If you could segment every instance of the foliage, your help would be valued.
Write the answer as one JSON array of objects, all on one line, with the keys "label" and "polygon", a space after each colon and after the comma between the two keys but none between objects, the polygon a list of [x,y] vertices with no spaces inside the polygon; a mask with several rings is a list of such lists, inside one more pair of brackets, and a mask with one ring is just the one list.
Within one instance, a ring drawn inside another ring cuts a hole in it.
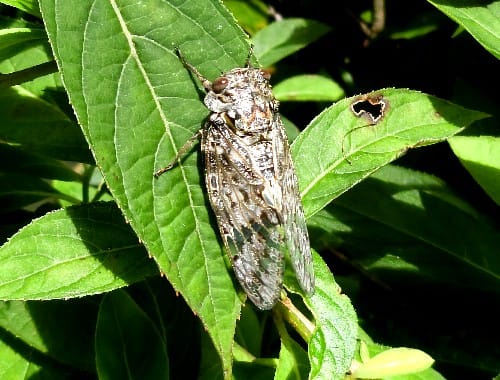
[{"label": "foliage", "polygon": [[[497,329],[500,273],[498,115],[491,83],[500,50],[500,3],[429,1],[416,0],[374,9],[360,1],[325,13],[323,3],[240,1],[89,1],[11,0],[0,6],[0,179],[1,183],[0,316],[0,377],[5,378],[215,378],[333,379],[378,377],[395,379],[490,378],[500,371],[498,338],[491,333]],[[244,64],[252,44],[255,63],[259,62],[270,70],[289,134],[313,249],[317,291],[311,297],[303,297],[288,267],[285,277],[286,297],[270,312],[261,312],[246,301],[227,264],[203,187],[201,159],[196,145],[173,169],[157,180],[152,173],[170,162],[182,146],[200,128],[208,113],[202,101],[204,92],[174,54],[175,47],[206,77],[212,80],[225,71]]]}]

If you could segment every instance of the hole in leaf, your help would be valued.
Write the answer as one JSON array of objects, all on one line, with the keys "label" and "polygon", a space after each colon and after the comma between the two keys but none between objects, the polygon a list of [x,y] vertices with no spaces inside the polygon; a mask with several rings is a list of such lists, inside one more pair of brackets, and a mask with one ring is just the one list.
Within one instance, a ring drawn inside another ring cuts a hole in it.
[{"label": "hole in leaf", "polygon": [[380,94],[370,94],[366,95],[363,95],[355,99],[350,108],[356,117],[362,117],[366,119],[369,124],[373,125],[378,123],[385,115],[389,104],[387,100]]}]

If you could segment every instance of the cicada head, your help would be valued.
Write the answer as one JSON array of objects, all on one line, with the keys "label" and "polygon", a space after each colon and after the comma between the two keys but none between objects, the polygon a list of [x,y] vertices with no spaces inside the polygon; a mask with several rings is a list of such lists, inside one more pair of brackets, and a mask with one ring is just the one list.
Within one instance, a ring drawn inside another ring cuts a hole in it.
[{"label": "cicada head", "polygon": [[206,106],[215,113],[222,114],[235,128],[236,132],[249,133],[270,130],[274,119],[273,115],[277,113],[278,109],[278,102],[273,96],[269,82],[270,77],[269,73],[257,68],[236,68],[222,75],[211,83],[204,101]]}]

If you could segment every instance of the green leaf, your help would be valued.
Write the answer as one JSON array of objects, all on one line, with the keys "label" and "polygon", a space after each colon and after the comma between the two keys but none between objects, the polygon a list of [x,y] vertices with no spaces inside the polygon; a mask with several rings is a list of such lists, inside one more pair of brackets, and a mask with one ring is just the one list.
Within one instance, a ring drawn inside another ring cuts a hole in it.
[{"label": "green leaf", "polygon": [[442,12],[462,26],[487,50],[496,57],[500,59],[500,2],[494,1],[486,3],[480,0],[463,0],[459,1],[453,0],[427,0]]},{"label": "green leaf", "polygon": [[[47,369],[55,363],[62,364],[66,367],[65,372],[71,367],[77,371],[95,372],[93,335],[97,313],[97,305],[93,297],[86,297],[81,299],[42,301],[30,301],[26,302],[14,301],[0,302],[0,330],[16,338],[17,342],[14,346],[22,353],[24,349],[29,351],[30,355],[27,356],[28,363],[33,360],[39,364],[43,362],[43,367]],[[36,354],[32,359],[31,352]],[[0,341],[8,341],[8,339],[0,339]],[[18,377],[6,377],[9,379]]]},{"label": "green leaf", "polygon": [[41,18],[41,16],[37,0],[2,0],[1,3],[15,7],[36,17]]},{"label": "green leaf", "polygon": [[429,175],[398,167],[386,166],[334,201],[330,207],[311,218],[309,225],[314,241],[322,241],[329,247],[349,246],[357,253],[357,260],[367,271],[383,273],[386,280],[391,276],[399,276],[407,282],[416,277],[423,283],[430,280],[436,283],[444,283],[490,291],[498,291],[500,276],[500,259],[496,252],[500,242],[500,234],[488,220],[455,195],[439,180]]},{"label": "green leaf", "polygon": [[67,371],[55,369],[46,364],[41,365],[36,359],[37,353],[33,350],[22,352],[17,348],[15,349],[1,338],[0,341],[0,377],[3,379],[7,379],[12,380],[32,378],[42,379],[61,380],[67,379],[68,375]]},{"label": "green leaf", "polygon": [[330,27],[317,21],[299,18],[290,18],[272,23],[270,25],[256,33],[253,38],[254,50],[256,56],[263,67],[267,67],[277,62],[283,58],[301,49],[330,31]]},{"label": "green leaf", "polygon": [[330,79],[320,75],[310,75],[300,75],[288,78],[277,84],[273,88],[274,94],[278,100],[283,101],[335,101],[344,97],[344,91],[338,84]]},{"label": "green leaf", "polygon": [[77,181],[81,180],[81,176],[64,163],[44,156],[26,151],[18,147],[0,143],[0,172],[9,173],[22,173],[41,178],[66,180],[67,181]]},{"label": "green leaf", "polygon": [[0,127],[0,139],[7,142],[20,145],[26,150],[59,159],[82,162],[93,162],[88,147],[78,127],[62,112],[44,99],[35,96],[25,89],[18,86],[14,88],[4,89],[0,92],[0,112],[2,116],[2,123]]},{"label": "green leaf", "polygon": [[428,369],[434,362],[431,356],[420,350],[403,347],[399,347],[386,350],[372,357],[353,372],[354,378],[385,378],[389,376],[397,376],[419,372]]},{"label": "green leaf", "polygon": [[219,359],[220,355],[214,346],[213,340],[206,332],[202,332],[201,335],[200,350],[201,354],[200,363],[200,368],[198,376],[198,380],[216,380],[225,378],[224,375],[224,371],[222,367],[222,363]]},{"label": "green leaf", "polygon": [[96,363],[99,379],[169,379],[169,363],[166,348],[166,343],[163,339],[153,323],[128,294],[120,290],[104,296],[99,311],[96,329]]},{"label": "green leaf", "polygon": [[41,201],[47,201],[51,199],[64,198],[67,196],[55,190],[49,183],[42,179],[23,174],[0,173],[0,203],[2,206],[0,210],[0,214],[10,212],[20,208],[27,207]]},{"label": "green leaf", "polygon": [[153,178],[153,172],[171,162],[179,148],[199,129],[208,113],[200,99],[199,86],[173,52],[177,46],[189,62],[209,79],[215,79],[222,71],[244,65],[249,49],[245,36],[232,17],[218,1],[189,2],[178,5],[174,2],[101,2],[93,4],[76,1],[53,2],[41,0],[41,8],[70,99],[110,191],[137,234],[168,279],[202,321],[211,336],[222,359],[226,377],[231,377],[231,350],[236,320],[241,305],[210,219],[204,191],[201,186],[196,150],[185,157],[179,165],[158,179]]},{"label": "green leaf", "polygon": [[0,299],[6,300],[47,299],[77,297],[105,292],[122,287],[157,273],[154,263],[150,260],[133,232],[123,219],[122,215],[113,203],[93,203],[88,205],[76,206],[50,213],[34,221],[14,235],[7,243],[0,248]]},{"label": "green leaf", "polygon": [[[381,167],[401,156],[409,149],[442,141],[452,136],[474,121],[486,117],[483,113],[469,110],[440,99],[414,91],[393,89],[384,89],[374,93],[342,100],[324,111],[314,119],[292,144],[292,152],[300,185],[303,204],[307,217],[313,215],[332,200]],[[376,124],[370,125],[373,120],[366,117],[369,112],[380,113],[370,102],[386,105]],[[362,109],[355,110],[359,117],[352,111],[353,104],[367,108],[367,112]]]},{"label": "green leaf", "polygon": [[500,184],[498,180],[500,173],[500,138],[489,136],[470,137],[466,136],[455,136],[449,140],[450,145],[454,152],[464,166],[489,196],[500,206]]},{"label": "green leaf", "polygon": [[[340,293],[340,287],[336,284],[330,271],[319,255],[313,252],[316,281],[315,293],[311,296],[306,298],[306,303],[314,315],[316,327],[309,343],[309,358],[311,366],[310,379],[343,379],[351,364],[356,344],[357,332],[357,320],[355,312],[347,296]],[[287,287],[291,287],[292,280],[287,278]]]},{"label": "green leaf", "polygon": [[[376,356],[381,353],[386,352],[389,350],[396,350],[396,356],[398,351],[403,352],[408,350],[415,351],[420,351],[417,350],[401,347],[393,349],[390,347],[378,344],[372,342],[371,338],[360,328],[360,346],[359,351],[356,356],[357,361],[361,361],[361,363],[353,362],[353,372],[355,372],[357,367],[356,364],[365,363],[370,360],[369,355]],[[428,368],[420,372],[407,373],[404,375],[398,375],[384,376],[383,379],[394,380],[445,380],[445,378],[432,368]],[[424,360],[428,359],[426,354],[421,351],[416,355],[420,355]],[[404,363],[392,362],[396,366],[401,365]],[[372,366],[376,363],[372,363],[368,366]],[[364,358],[363,354],[369,356]],[[374,371],[372,375],[377,375]],[[382,368],[378,368],[379,371]]]},{"label": "green leaf", "polygon": [[281,345],[278,364],[274,379],[277,380],[290,380],[294,379],[299,380],[304,379],[308,377],[309,368],[308,355],[300,345],[288,336],[281,335]]},{"label": "green leaf", "polygon": [[251,35],[255,34],[259,30],[267,26],[269,15],[269,6],[260,0],[247,0],[243,1],[239,0],[224,0],[224,4],[230,11],[238,21],[238,24],[242,26],[246,32]]},{"label": "green leaf", "polygon": [[[34,79],[29,76],[30,81],[11,88],[2,88],[0,92],[0,113],[2,117],[2,122],[0,126],[0,140],[14,144],[19,144],[26,150],[65,160],[83,162],[93,162],[88,146],[77,125],[63,111],[53,98],[58,93],[57,89],[62,86],[58,74],[53,74]],[[51,60],[50,49],[45,31],[35,28],[7,28],[0,37],[0,72],[5,73],[19,72]]]},{"label": "green leaf", "polygon": [[0,62],[12,57],[14,55],[18,54],[30,46],[38,44],[41,42],[47,43],[47,36],[45,32],[42,28],[16,27],[9,27],[11,28],[0,29]]},{"label": "green leaf", "polygon": [[237,323],[235,335],[235,339],[241,347],[242,347],[248,352],[257,357],[261,353],[263,335],[255,333],[262,330],[261,323],[258,318],[258,312],[250,305],[248,304],[242,307],[240,317]]},{"label": "green leaf", "polygon": [[413,39],[422,37],[427,35],[439,29],[443,19],[442,15],[433,10],[428,12],[422,12],[415,14],[413,19],[409,21],[411,22],[406,22],[397,29],[390,32],[390,39]]}]

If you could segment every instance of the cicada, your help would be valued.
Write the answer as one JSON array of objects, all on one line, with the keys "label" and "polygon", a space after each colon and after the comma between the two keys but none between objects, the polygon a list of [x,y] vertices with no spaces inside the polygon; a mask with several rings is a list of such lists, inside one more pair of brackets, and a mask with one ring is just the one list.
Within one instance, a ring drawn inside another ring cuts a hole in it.
[{"label": "cicada", "polygon": [[[274,97],[269,82],[270,74],[250,64],[250,55],[244,68],[234,68],[211,82],[202,76],[196,68],[187,62],[177,49],[178,55],[185,67],[199,79],[206,91],[204,103],[211,113],[197,137],[201,137],[201,148],[204,155],[205,181],[210,202],[217,221],[220,233],[237,279],[252,302],[262,310],[272,309],[280,297],[283,283],[286,253],[288,254],[300,285],[306,294],[313,294],[315,281],[310,246],[304,213],[299,193],[298,184],[284,127],[278,111],[279,103]],[[154,173],[158,176],[170,169],[173,164]],[[176,158],[185,153],[186,149],[182,148]]]}]

